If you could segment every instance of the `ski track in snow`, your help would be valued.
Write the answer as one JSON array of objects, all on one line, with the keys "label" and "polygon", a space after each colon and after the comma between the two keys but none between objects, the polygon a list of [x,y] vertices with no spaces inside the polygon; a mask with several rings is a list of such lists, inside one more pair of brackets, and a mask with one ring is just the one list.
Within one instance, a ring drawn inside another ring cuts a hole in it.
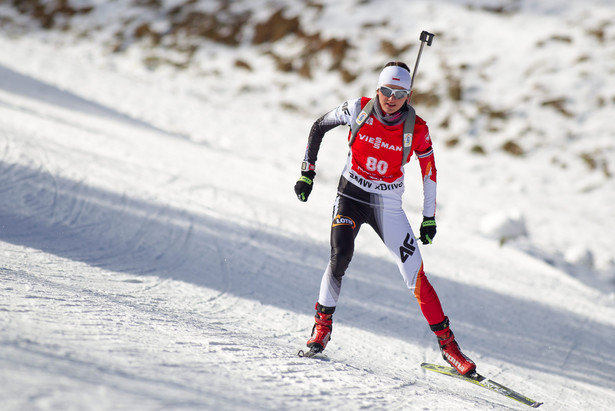
[{"label": "ski track in snow", "polygon": [[[190,190],[182,196],[189,203],[187,209],[177,208],[176,192],[166,193],[164,181],[176,182],[181,171],[143,170],[131,163],[132,151],[117,140],[116,151],[130,155],[106,158],[85,146],[114,138],[102,128],[91,134],[78,126],[70,127],[81,139],[67,143],[63,121],[55,131],[54,121],[45,120],[45,132],[27,134],[16,129],[5,132],[2,160],[2,237],[6,264],[2,271],[2,360],[5,373],[3,404],[14,409],[31,406],[42,409],[81,407],[96,409],[115,408],[204,408],[309,409],[330,407],[336,409],[405,409],[411,407],[471,409],[514,409],[515,405],[457,383],[422,374],[417,367],[422,360],[439,361],[434,343],[408,294],[400,284],[388,284],[388,276],[397,279],[393,266],[380,276],[372,273],[385,263],[381,258],[358,254],[354,264],[357,269],[346,283],[348,298],[340,309],[335,335],[325,359],[302,359],[295,356],[310,331],[309,305],[318,280],[311,272],[312,284],[306,285],[306,271],[319,273],[326,262],[322,256],[327,244],[286,238],[260,221],[260,205],[220,191],[221,200],[249,213],[253,224],[244,225],[206,214],[210,209],[191,211]],[[443,300],[461,326],[457,332],[478,362],[489,357],[495,376],[543,401],[578,401],[568,390],[550,396],[545,376],[564,372],[561,381],[586,386],[586,394],[610,384],[613,366],[600,353],[615,347],[600,336],[614,332],[612,323],[592,324],[577,314],[452,279],[434,278]],[[36,127],[36,108],[27,113],[10,113]],[[165,149],[170,137],[144,134]],[[490,325],[512,315],[507,327],[494,330]],[[462,302],[455,295],[473,295],[473,305]],[[457,239],[452,240],[451,255],[461,255]],[[319,255],[320,261],[305,265],[305,255]],[[363,301],[382,307],[375,313]],[[125,135],[136,132],[129,125]],[[64,144],[76,145],[68,152]],[[116,191],[104,185],[117,184]],[[184,150],[195,150],[186,142]]]},{"label": "ski track in snow", "polygon": [[[275,161],[251,152],[247,163],[238,147],[212,147],[122,113],[122,109],[101,104],[34,77],[3,60],[0,66],[0,225],[2,261],[0,271],[0,410],[204,409],[471,410],[527,409],[495,394],[420,370],[421,361],[442,362],[433,336],[374,233],[362,232],[344,288],[331,342],[324,356],[310,359],[296,357],[311,330],[314,301],[328,252],[328,219],[336,181],[321,180],[308,206],[298,203],[291,192],[297,172],[286,167],[300,159],[303,142],[268,141],[275,155],[283,154],[293,159]],[[440,231],[434,248],[422,248],[429,273],[464,351],[479,364],[480,372],[540,402],[544,410],[609,409],[615,398],[615,338],[615,302],[611,294],[592,288],[539,258],[452,225],[453,229]],[[4,38],[1,45],[26,61],[22,50]],[[106,83],[107,88],[122,88],[131,81],[116,72],[117,83]],[[294,119],[287,124],[305,135],[308,124]],[[85,65],[66,68],[68,76],[93,67]],[[455,153],[439,152],[439,159],[456,161]],[[135,85],[134,94],[156,84]],[[37,50],[48,50],[44,44],[30,46]]]}]

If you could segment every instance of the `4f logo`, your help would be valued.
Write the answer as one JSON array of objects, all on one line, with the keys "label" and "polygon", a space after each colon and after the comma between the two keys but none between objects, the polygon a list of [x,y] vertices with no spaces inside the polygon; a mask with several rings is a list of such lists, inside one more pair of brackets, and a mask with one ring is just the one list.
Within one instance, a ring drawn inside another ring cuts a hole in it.
[{"label": "4f logo", "polygon": [[400,256],[402,263],[405,263],[408,258],[408,257],[413,255],[416,249],[415,243],[413,237],[412,239],[409,233],[408,233],[404,241],[402,246],[400,248]]},{"label": "4f logo", "polygon": [[347,101],[343,104],[342,108],[342,112],[343,110],[344,114],[350,116],[350,112],[348,108],[348,101]]}]

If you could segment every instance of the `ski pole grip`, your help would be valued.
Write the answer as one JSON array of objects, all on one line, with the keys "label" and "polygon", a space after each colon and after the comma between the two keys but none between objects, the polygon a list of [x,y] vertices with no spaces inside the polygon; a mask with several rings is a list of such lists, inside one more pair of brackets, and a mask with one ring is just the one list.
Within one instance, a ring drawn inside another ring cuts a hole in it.
[{"label": "ski pole grip", "polygon": [[427,46],[431,46],[434,36],[435,35],[426,31],[422,31],[419,38],[421,42],[426,42]]}]

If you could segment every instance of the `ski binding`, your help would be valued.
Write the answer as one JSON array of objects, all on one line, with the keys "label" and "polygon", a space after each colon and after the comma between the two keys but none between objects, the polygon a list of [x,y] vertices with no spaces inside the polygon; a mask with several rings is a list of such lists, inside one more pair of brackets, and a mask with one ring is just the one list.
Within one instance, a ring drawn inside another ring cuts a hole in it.
[{"label": "ski binding", "polygon": [[309,351],[299,350],[297,354],[300,357],[312,357],[322,352],[323,350],[320,346],[316,345],[313,345],[310,349]]}]

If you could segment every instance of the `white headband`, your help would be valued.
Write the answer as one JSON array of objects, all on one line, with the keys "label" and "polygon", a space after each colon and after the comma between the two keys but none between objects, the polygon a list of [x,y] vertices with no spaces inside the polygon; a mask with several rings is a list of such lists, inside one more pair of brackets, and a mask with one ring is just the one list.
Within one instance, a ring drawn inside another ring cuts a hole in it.
[{"label": "white headband", "polygon": [[409,71],[399,66],[388,66],[383,69],[380,74],[378,81],[378,88],[381,86],[386,84],[399,86],[406,90],[409,90],[411,85],[411,77]]}]

